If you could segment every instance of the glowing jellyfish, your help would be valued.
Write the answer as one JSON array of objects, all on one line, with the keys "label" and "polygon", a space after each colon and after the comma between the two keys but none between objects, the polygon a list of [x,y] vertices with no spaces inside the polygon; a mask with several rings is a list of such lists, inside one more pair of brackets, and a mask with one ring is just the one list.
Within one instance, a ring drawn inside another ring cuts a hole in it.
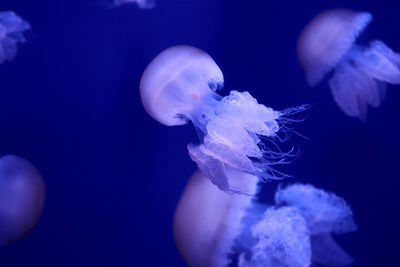
[{"label": "glowing jellyfish", "polygon": [[42,177],[35,167],[31,163],[24,159],[13,155],[9,155],[0,157],[0,245],[8,244],[21,238],[31,230],[37,223],[42,213],[45,195],[45,186]]},{"label": "glowing jellyfish", "polygon": [[368,47],[356,45],[355,40],[373,18],[369,12],[359,12],[343,9],[333,9],[321,13],[309,23],[300,36],[298,44],[298,54],[299,60],[305,72],[308,83],[312,86],[321,81],[330,70],[334,69],[334,74],[329,83],[335,101],[345,114],[352,117],[358,117],[362,120],[366,119],[368,105],[374,107],[378,107],[384,98],[386,91],[386,83],[400,84],[400,55],[395,53],[381,41],[372,41]]},{"label": "glowing jellyfish", "polygon": [[11,11],[4,11],[0,13],[0,64],[7,60],[10,61],[14,58],[17,52],[17,43],[21,43],[25,42],[25,38],[23,32],[29,29],[30,25],[13,12]]},{"label": "glowing jellyfish", "polygon": [[291,121],[285,116],[306,108],[304,106],[279,112],[260,104],[247,92],[231,91],[229,95],[224,97],[217,94],[218,89],[223,85],[223,74],[212,58],[202,50],[188,46],[174,46],[164,51],[155,58],[144,71],[140,85],[140,92],[143,105],[148,114],[161,123],[169,126],[186,124],[190,120],[194,125],[202,142],[198,145],[188,144],[189,155],[202,171],[220,190],[235,192],[242,192],[241,188],[230,185],[227,176],[227,168],[232,168],[259,177],[264,180],[281,178],[285,176],[271,167],[277,164],[286,163],[291,151],[285,153],[278,149],[273,150],[268,147],[268,143],[275,145],[274,140],[279,139],[278,133],[285,122]]},{"label": "glowing jellyfish", "polygon": [[155,0],[114,0],[114,4],[117,5],[127,4],[131,3],[135,3],[137,4],[139,8],[145,9],[149,9],[155,7]]},{"label": "glowing jellyfish", "polygon": [[[356,229],[351,210],[342,198],[309,185],[296,184],[277,191],[275,198],[277,206],[268,206],[257,203],[255,197],[243,194],[228,194],[218,189],[198,170],[191,178],[182,195],[175,213],[173,227],[175,240],[178,248],[188,265],[196,267],[230,266],[234,255],[238,255],[238,267],[306,267],[314,263],[329,266],[343,266],[352,262],[351,257],[339,247],[330,234],[348,232]],[[239,171],[231,169],[228,176],[233,185],[242,187],[248,192],[255,192],[257,188],[257,178]]]},{"label": "glowing jellyfish", "polygon": [[332,234],[340,234],[355,231],[357,227],[354,221],[352,211],[344,199],[333,194],[316,188],[311,185],[295,184],[283,189],[276,191],[275,200],[277,205],[285,205],[297,208],[305,219],[311,236],[312,256],[312,261],[319,264],[330,266],[342,266],[350,264],[353,260],[333,239]]}]

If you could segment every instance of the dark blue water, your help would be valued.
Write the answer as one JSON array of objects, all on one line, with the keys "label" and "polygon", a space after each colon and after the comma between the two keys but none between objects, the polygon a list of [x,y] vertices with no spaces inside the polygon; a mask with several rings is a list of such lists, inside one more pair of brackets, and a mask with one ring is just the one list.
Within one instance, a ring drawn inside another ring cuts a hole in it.
[{"label": "dark blue water", "polygon": [[[187,181],[196,168],[187,155],[186,145],[197,138],[192,126],[166,127],[151,119],[142,108],[138,87],[142,72],[152,58],[165,48],[179,44],[189,44],[207,51],[222,69],[225,77],[225,94],[230,90],[247,90],[262,103],[277,110],[303,104],[313,104],[306,114],[307,120],[294,126],[296,130],[311,140],[295,138],[304,154],[282,170],[294,176],[293,181],[307,182],[344,197],[352,207],[359,231],[338,237],[339,242],[355,259],[353,266],[398,266],[400,230],[399,208],[400,126],[400,86],[389,86],[387,97],[379,109],[370,109],[366,124],[346,116],[335,105],[326,81],[313,88],[308,87],[296,55],[296,44],[299,33],[311,18],[322,10],[338,7],[370,11],[374,16],[374,20],[360,38],[358,43],[365,44],[374,39],[380,39],[396,51],[400,51],[400,3],[395,1],[288,1],[176,0],[159,0],[153,10],[140,10],[134,5],[110,8],[106,1],[86,0],[55,1],[1,0],[0,10],[12,10],[31,23],[32,28],[26,44],[20,45],[15,61],[0,65],[0,153],[20,155],[32,161],[43,175],[47,186],[47,198],[43,216],[37,227],[20,242],[0,248],[0,267],[39,266],[186,266],[173,243],[172,220],[175,207]],[[263,200],[271,199],[277,183],[264,184]]]}]

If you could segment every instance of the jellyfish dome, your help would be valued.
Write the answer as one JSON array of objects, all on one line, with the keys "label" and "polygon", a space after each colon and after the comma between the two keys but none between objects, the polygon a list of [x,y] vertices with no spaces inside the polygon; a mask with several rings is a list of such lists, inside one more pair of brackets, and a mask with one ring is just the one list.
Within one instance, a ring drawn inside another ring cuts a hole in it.
[{"label": "jellyfish dome", "polygon": [[20,239],[31,230],[37,223],[42,213],[44,204],[45,192],[45,185],[42,177],[35,167],[31,163],[24,159],[14,155],[8,155],[0,157],[0,246]]},{"label": "jellyfish dome", "polygon": [[330,71],[334,69],[334,74],[329,83],[335,101],[345,114],[352,117],[358,117],[362,120],[366,119],[368,105],[377,108],[385,97],[386,89],[386,83],[400,84],[400,56],[394,52],[381,41],[372,41],[368,47],[359,46],[355,43],[359,35],[372,20],[372,15],[367,12],[360,12],[344,9],[333,9],[321,13],[309,23],[300,35],[297,49],[299,61],[303,68],[309,85],[313,86],[320,82]]},{"label": "jellyfish dome", "polygon": [[0,64],[6,61],[6,60],[11,61],[15,56],[17,52],[17,43],[25,43],[25,38],[23,32],[30,28],[30,24],[22,19],[12,11],[4,11],[0,13]]},{"label": "jellyfish dome", "polygon": [[268,149],[267,142],[274,142],[273,138],[278,136],[282,125],[289,121],[286,116],[304,109],[305,107],[294,108],[283,111],[276,111],[261,104],[247,92],[231,91],[229,95],[223,97],[218,94],[218,89],[222,88],[224,80],[222,72],[216,63],[205,51],[189,46],[175,46],[165,50],[150,63],[144,72],[140,84],[140,92],[143,105],[148,114],[161,123],[170,126],[186,124],[190,120],[195,127],[200,138],[201,144],[188,144],[189,155],[207,177],[223,191],[240,192],[241,188],[234,188],[229,185],[226,168],[232,168],[259,177],[264,180],[281,178],[283,175],[275,170],[272,166],[279,163],[285,163],[290,153]]}]

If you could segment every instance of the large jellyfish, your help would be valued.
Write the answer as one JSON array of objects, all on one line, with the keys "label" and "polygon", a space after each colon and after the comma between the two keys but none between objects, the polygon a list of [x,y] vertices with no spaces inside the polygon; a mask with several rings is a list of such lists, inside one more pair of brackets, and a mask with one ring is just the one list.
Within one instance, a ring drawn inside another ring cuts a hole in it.
[{"label": "large jellyfish", "polygon": [[[275,145],[274,140],[278,140],[285,122],[291,121],[286,115],[302,110],[304,106],[283,111],[276,111],[261,104],[247,92],[231,91],[228,96],[222,97],[217,92],[223,85],[223,74],[212,58],[202,50],[188,46],[174,46],[162,52],[152,61],[143,73],[140,85],[140,92],[143,105],[148,114],[161,123],[170,126],[186,124],[190,119],[197,130],[201,143],[197,145],[188,144],[189,155],[207,177],[223,191],[238,192],[243,192],[242,188],[229,184],[227,173],[229,167],[259,177],[264,180],[280,178],[286,176],[275,170],[273,165],[287,163],[288,158],[293,155],[292,151],[283,152]],[[276,149],[271,149],[270,143]]]},{"label": "large jellyfish", "polygon": [[117,5],[127,4],[132,3],[136,3],[139,8],[145,9],[149,9],[155,7],[155,3],[156,4],[155,0],[114,0],[114,4]]},{"label": "large jellyfish", "polygon": [[7,60],[10,61],[14,58],[17,52],[17,43],[21,43],[25,42],[25,38],[23,32],[30,28],[30,24],[22,19],[12,11],[4,11],[0,13],[0,64]]},{"label": "large jellyfish", "polygon": [[21,238],[31,230],[37,223],[42,213],[44,204],[45,194],[45,186],[42,177],[35,167],[31,163],[24,159],[14,155],[7,155],[0,158],[0,245],[8,244]]},{"label": "large jellyfish", "polygon": [[[258,203],[255,197],[242,194],[227,194],[216,187],[198,170],[189,181],[179,202],[175,213],[173,227],[175,240],[179,250],[189,266],[200,267],[217,267],[231,266],[236,257],[238,267],[306,267],[314,263],[326,266],[343,266],[352,263],[351,257],[338,246],[331,236],[332,233],[342,233],[352,231],[356,228],[350,208],[342,198],[309,185],[294,184],[284,189],[279,189],[275,195],[276,206],[268,206]],[[257,178],[236,170],[229,173],[230,182],[251,191],[256,190]],[[242,184],[244,180],[250,181],[246,184]]]},{"label": "large jellyfish", "polygon": [[334,69],[334,74],[329,83],[335,101],[345,114],[352,117],[359,117],[362,121],[366,120],[368,105],[377,108],[385,97],[386,89],[386,83],[400,84],[400,55],[394,52],[382,42],[377,40],[371,42],[368,47],[358,46],[355,42],[358,36],[373,18],[369,12],[360,12],[344,9],[333,9],[321,13],[311,21],[301,34],[298,43],[298,54],[299,60],[305,72],[308,83],[312,86],[321,81],[330,70]]}]

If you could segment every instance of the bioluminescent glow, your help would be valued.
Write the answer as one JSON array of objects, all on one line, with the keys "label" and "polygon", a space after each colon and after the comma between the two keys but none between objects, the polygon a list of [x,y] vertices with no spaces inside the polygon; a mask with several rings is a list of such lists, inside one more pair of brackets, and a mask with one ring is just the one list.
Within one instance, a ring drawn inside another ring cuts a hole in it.
[{"label": "bioluminescent glow", "polygon": [[0,157],[0,246],[20,239],[32,229],[37,223],[42,213],[45,196],[45,185],[41,175],[33,165],[25,159],[12,155],[8,155]]},{"label": "bioluminescent glow", "polygon": [[156,0],[114,0],[114,4],[117,5],[127,4],[136,3],[139,8],[145,9],[149,9],[155,7],[156,2],[154,1]]},{"label": "bioluminescent glow", "polygon": [[151,62],[144,72],[141,80],[140,91],[143,105],[148,114],[158,121],[168,126],[185,124],[190,120],[194,125],[202,142],[198,145],[188,144],[189,155],[202,171],[220,190],[235,192],[242,192],[241,188],[234,187],[229,184],[226,169],[231,168],[256,176],[264,180],[275,179],[286,177],[272,167],[277,164],[286,163],[288,158],[292,155],[290,151],[286,153],[278,149],[274,150],[268,147],[268,143],[275,145],[274,138],[279,139],[279,134],[285,131],[279,126],[291,120],[286,117],[293,113],[303,110],[304,106],[283,111],[276,111],[261,104],[247,92],[231,91],[228,96],[222,97],[217,92],[223,85],[224,80],[222,72],[214,61],[205,51],[189,46],[175,46],[162,52]]},{"label": "bioluminescent glow", "polygon": [[356,39],[372,19],[372,15],[367,12],[359,12],[343,9],[333,9],[321,13],[309,23],[300,36],[298,44],[298,54],[299,60],[305,72],[309,85],[313,86],[322,80],[333,68],[335,72],[329,83],[335,101],[345,114],[352,117],[358,117],[362,120],[366,120],[368,106],[379,107],[386,94],[386,83],[400,84],[400,55],[395,53],[381,41],[372,41],[368,47],[359,46],[355,44]]},{"label": "bioluminescent glow", "polygon": [[0,13],[0,64],[7,60],[10,61],[16,56],[17,50],[17,43],[21,43],[25,42],[25,38],[23,32],[30,29],[30,24],[22,19],[12,11],[4,11]]},{"label": "bioluminescent glow", "polygon": [[[189,266],[230,266],[232,254],[238,254],[238,267],[252,267],[261,266],[270,267],[283,266],[290,267],[309,266],[313,263],[320,264],[324,266],[343,266],[351,263],[352,259],[333,239],[332,234],[336,234],[354,231],[356,226],[352,217],[352,211],[342,198],[309,185],[295,184],[278,190],[275,197],[276,201],[275,206],[268,206],[257,203],[254,197],[242,194],[227,194],[216,187],[198,170],[192,177],[186,187],[177,207],[174,218],[174,236],[179,250]],[[257,178],[230,168],[229,175],[230,183],[253,192],[257,190]]]}]

